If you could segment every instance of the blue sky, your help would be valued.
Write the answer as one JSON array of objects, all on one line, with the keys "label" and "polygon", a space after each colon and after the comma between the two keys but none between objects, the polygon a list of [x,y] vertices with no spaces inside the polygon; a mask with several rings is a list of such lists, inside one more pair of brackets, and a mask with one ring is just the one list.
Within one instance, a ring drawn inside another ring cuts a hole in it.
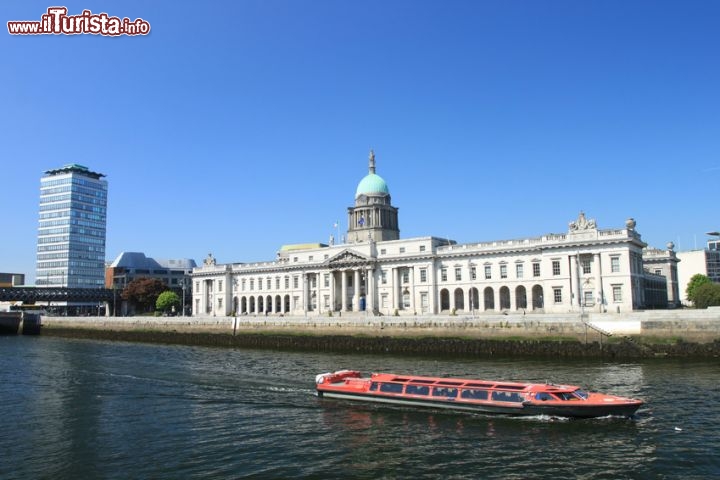
[{"label": "blue sky", "polygon": [[[0,271],[24,273],[34,282],[40,176],[45,170],[76,162],[107,175],[109,186],[107,260],[124,251],[140,251],[157,258],[193,258],[199,262],[211,251],[220,263],[271,260],[283,243],[327,242],[337,219],[344,232],[357,183],[367,173],[368,149],[375,149],[378,173],[386,180],[399,215],[401,238],[432,235],[468,242],[530,237],[563,232],[581,209],[602,228],[619,228],[632,216],[646,243],[660,248],[672,240],[680,251],[703,246],[708,231],[720,229],[716,206],[720,160],[720,1],[378,1],[240,0],[229,2],[94,1],[45,3],[34,1],[3,1],[0,10],[4,32],[0,37],[0,136],[2,147],[2,240]],[[37,20],[56,3],[66,6],[70,15],[84,10],[150,22],[149,36],[42,35],[18,36],[7,34],[7,20]]]}]

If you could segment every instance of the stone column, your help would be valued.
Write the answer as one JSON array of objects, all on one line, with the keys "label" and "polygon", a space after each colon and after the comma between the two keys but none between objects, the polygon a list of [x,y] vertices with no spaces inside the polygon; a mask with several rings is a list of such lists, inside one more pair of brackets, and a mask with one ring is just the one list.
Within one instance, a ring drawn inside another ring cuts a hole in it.
[{"label": "stone column", "polygon": [[430,289],[429,296],[429,306],[428,304],[429,313],[436,314],[438,313],[438,300],[439,290],[436,279],[437,279],[436,270],[434,263],[432,263],[428,266],[429,280]]},{"label": "stone column", "polygon": [[343,270],[340,271],[341,279],[341,311],[343,312],[347,311],[348,306],[347,305],[347,273]]},{"label": "stone column", "polygon": [[308,311],[309,289],[310,285],[309,284],[309,276],[306,272],[302,274],[303,284],[303,311],[306,315]]},{"label": "stone column", "polygon": [[373,270],[369,268],[365,269],[366,281],[366,310],[374,313],[375,305],[375,295]]},{"label": "stone column", "polygon": [[330,295],[329,293],[330,301],[329,299],[330,305],[330,311],[335,311],[335,276],[336,272],[332,271],[329,272],[330,278]]},{"label": "stone column", "polygon": [[570,282],[575,301],[571,301],[571,305],[581,306],[582,302],[580,289],[579,268],[578,261],[579,263],[579,255],[569,255],[570,263]]},{"label": "stone column", "polygon": [[400,298],[401,293],[400,289],[399,270],[401,270],[397,267],[394,267],[393,270],[392,279],[393,283],[392,287],[393,297],[393,309],[397,309],[400,310]]},{"label": "stone column", "polygon": [[603,293],[602,276],[601,262],[600,253],[594,253],[594,266],[596,289],[595,296],[597,300],[598,304],[597,311],[602,312],[604,311],[604,307],[603,302],[604,297]]},{"label": "stone column", "polygon": [[415,271],[414,267],[409,267],[409,279],[410,283],[408,289],[409,287],[410,299],[410,311],[417,313],[415,294],[415,281],[414,277]]},{"label": "stone column", "polygon": [[354,273],[354,277],[353,281],[354,285],[353,298],[353,311],[358,312],[360,311],[360,270],[355,268]]}]

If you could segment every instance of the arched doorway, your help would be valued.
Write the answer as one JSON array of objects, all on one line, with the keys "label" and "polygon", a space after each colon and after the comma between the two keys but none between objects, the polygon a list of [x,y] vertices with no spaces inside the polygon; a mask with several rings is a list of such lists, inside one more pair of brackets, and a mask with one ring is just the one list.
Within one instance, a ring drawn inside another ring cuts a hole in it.
[{"label": "arched doorway", "polygon": [[442,289],[440,292],[440,307],[441,311],[446,311],[450,309],[450,306],[449,293],[447,289]]},{"label": "arched doorway", "polygon": [[500,310],[508,310],[511,308],[510,295],[510,289],[506,286],[502,286],[499,291],[500,299]]},{"label": "arched doorway", "polygon": [[521,285],[516,288],[515,292],[516,310],[523,310],[527,309],[527,297],[526,288]]},{"label": "arched doorway", "polygon": [[283,313],[289,313],[290,311],[290,295],[285,295],[284,300],[284,304]]},{"label": "arched doorway", "polygon": [[473,287],[472,287],[469,292],[470,311],[473,311],[479,309],[480,305],[479,304],[479,292],[477,288]]},{"label": "arched doorway", "polygon": [[457,288],[454,292],[455,310],[463,310],[465,309],[464,304],[464,293],[462,289],[461,288]]},{"label": "arched doorway", "polygon": [[533,310],[544,309],[544,296],[543,287],[540,285],[535,285],[532,290],[532,300]]},{"label": "arched doorway", "polygon": [[280,295],[276,295],[275,300],[275,306],[274,311],[277,313],[282,313],[282,300]]},{"label": "arched doorway", "polygon": [[249,296],[249,302],[248,313],[253,314],[251,313],[256,313],[255,304],[255,298],[251,296],[250,298]]},{"label": "arched doorway", "polygon": [[494,297],[494,291],[492,287],[486,287],[484,290],[484,310],[495,310]]}]

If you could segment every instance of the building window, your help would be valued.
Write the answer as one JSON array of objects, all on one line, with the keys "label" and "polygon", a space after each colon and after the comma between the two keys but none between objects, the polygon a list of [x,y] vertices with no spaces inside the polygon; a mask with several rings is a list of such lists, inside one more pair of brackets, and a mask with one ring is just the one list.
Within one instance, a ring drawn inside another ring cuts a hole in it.
[{"label": "building window", "polygon": [[284,278],[284,287],[286,290],[289,289],[289,278],[290,277],[286,276]]},{"label": "building window", "polygon": [[381,297],[381,308],[387,308],[388,300],[387,302],[388,298],[387,294],[382,294]]},{"label": "building window", "polygon": [[581,262],[583,274],[591,274],[591,265],[590,258],[586,257],[582,259],[581,258]]},{"label": "building window", "polygon": [[447,282],[447,268],[441,268],[441,281],[445,282],[446,280]]},{"label": "building window", "polygon": [[560,261],[558,260],[553,260],[552,263],[552,271],[554,276],[556,276],[560,275]]},{"label": "building window", "polygon": [[421,252],[427,251],[426,250],[426,246],[424,245],[420,245],[419,250]]},{"label": "building window", "polygon": [[657,275],[662,275],[662,270],[658,269],[657,269],[653,272]]},{"label": "building window", "polygon": [[223,282],[222,280],[218,280],[218,292],[222,292],[223,290]]},{"label": "building window", "polygon": [[500,278],[504,279],[507,278],[507,265],[503,264],[501,265],[500,266]]},{"label": "building window", "polygon": [[218,299],[218,309],[222,309],[223,305],[223,299],[224,298],[220,297]]},{"label": "building window", "polygon": [[325,273],[324,276],[324,287],[329,287],[330,283],[330,277],[328,273]]},{"label": "building window", "polygon": [[553,295],[554,303],[558,304],[562,303],[562,290],[563,289],[555,287],[557,288],[553,288]]},{"label": "building window", "polygon": [[262,290],[263,288],[263,280],[260,278],[259,278],[257,284],[258,286],[258,290]]},{"label": "building window", "polygon": [[490,265],[486,265],[484,268],[484,271],[485,279],[488,280],[492,278],[491,275],[491,267]]},{"label": "building window", "polygon": [[621,303],[622,301],[622,290],[621,285],[614,285],[612,286],[613,296],[613,302],[617,303]]},{"label": "building window", "polygon": [[461,281],[462,279],[461,269],[460,267],[456,267],[455,270],[455,280],[457,281]]},{"label": "building window", "polygon": [[399,249],[399,253],[401,254],[405,253],[405,247],[400,247]]},{"label": "building window", "polygon": [[612,257],[611,258],[611,272],[614,273],[619,273],[620,271],[620,261],[619,257],[615,256],[614,256]]},{"label": "building window", "polygon": [[295,289],[299,288],[299,278],[296,274],[294,277],[293,275],[293,288]]},{"label": "building window", "polygon": [[293,257],[293,262],[298,262],[298,257]]},{"label": "building window", "polygon": [[254,279],[250,279],[249,286],[250,286],[250,290],[253,291],[254,289]]},{"label": "building window", "polygon": [[246,287],[246,279],[242,279],[241,282],[241,290],[244,291],[245,291]]},{"label": "building window", "polygon": [[533,263],[533,277],[540,277],[540,263],[536,263]]},{"label": "building window", "polygon": [[266,289],[270,290],[271,288],[271,279],[272,278],[268,277],[266,279]]},{"label": "building window", "polygon": [[427,282],[427,269],[423,268],[421,269],[420,270],[420,282],[424,283]]},{"label": "building window", "polygon": [[403,269],[402,276],[402,283],[404,284],[408,284],[409,282],[409,269]]},{"label": "building window", "polygon": [[477,276],[476,272],[476,268],[477,267],[473,266],[471,267],[470,268],[470,274],[471,280],[476,280]]},{"label": "building window", "polygon": [[382,270],[381,273],[381,284],[387,284],[387,272],[384,270]]},{"label": "building window", "polygon": [[315,275],[316,276],[312,276],[310,280],[311,288],[316,288],[317,284],[317,276]]},{"label": "building window", "polygon": [[422,312],[423,312],[427,311],[428,307],[428,293],[426,292],[421,292],[421,296],[420,298],[421,302],[421,306]]},{"label": "building window", "polygon": [[381,249],[380,252],[381,255],[385,255],[386,253],[386,249]]},{"label": "building window", "polygon": [[594,304],[593,291],[585,291],[583,292],[584,298],[584,305],[587,306],[593,306]]},{"label": "building window", "polygon": [[325,309],[329,309],[329,295],[324,295],[323,300],[324,307]]},{"label": "building window", "polygon": [[523,278],[523,272],[524,274],[523,268],[523,264],[516,264],[516,278]]},{"label": "building window", "polygon": [[276,277],[275,286],[276,290],[279,290],[280,288],[280,277]]},{"label": "building window", "polygon": [[308,261],[313,261],[314,257],[311,255],[310,257],[309,255]]}]

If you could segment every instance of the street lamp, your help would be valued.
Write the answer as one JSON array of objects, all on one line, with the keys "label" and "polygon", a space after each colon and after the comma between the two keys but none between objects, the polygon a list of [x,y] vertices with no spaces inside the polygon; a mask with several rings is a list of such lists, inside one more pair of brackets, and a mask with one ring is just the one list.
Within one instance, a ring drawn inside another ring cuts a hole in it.
[{"label": "street lamp", "polygon": [[186,279],[184,276],[181,280],[182,296],[182,312],[181,316],[185,317],[185,301],[186,283]]}]

